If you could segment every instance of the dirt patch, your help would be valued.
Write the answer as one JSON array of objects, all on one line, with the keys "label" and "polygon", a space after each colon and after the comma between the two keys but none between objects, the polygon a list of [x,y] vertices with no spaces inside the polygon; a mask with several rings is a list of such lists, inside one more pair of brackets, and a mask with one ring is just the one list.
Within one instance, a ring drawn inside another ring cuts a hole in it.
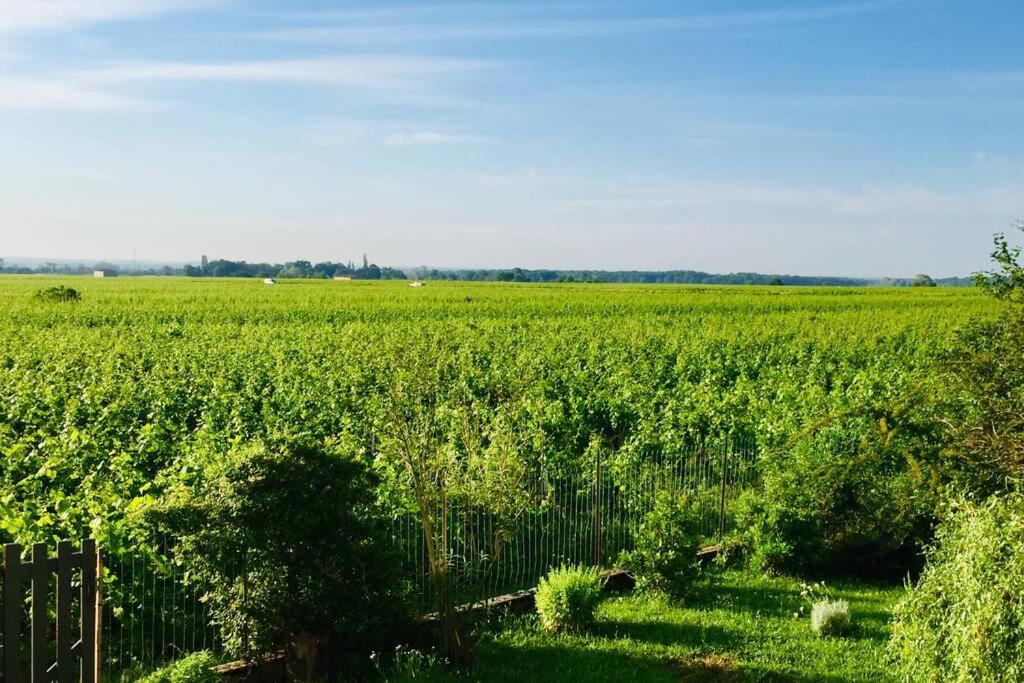
[{"label": "dirt patch", "polygon": [[680,681],[685,681],[689,683],[699,683],[707,681],[742,681],[747,680],[730,658],[720,655],[712,654],[671,660],[668,665],[678,676]]}]

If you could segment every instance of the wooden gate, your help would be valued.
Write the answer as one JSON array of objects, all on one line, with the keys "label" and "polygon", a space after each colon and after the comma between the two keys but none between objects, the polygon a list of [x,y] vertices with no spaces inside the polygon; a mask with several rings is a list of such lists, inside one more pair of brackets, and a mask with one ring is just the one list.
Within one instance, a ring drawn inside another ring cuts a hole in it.
[{"label": "wooden gate", "polygon": [[[56,557],[49,557],[46,544],[32,544],[30,560],[25,561],[21,544],[5,544],[3,558],[3,683],[41,683],[53,681],[60,683],[98,683],[101,662],[99,655],[101,602],[98,584],[102,571],[102,565],[94,539],[85,539],[77,552],[70,541],[58,542]],[[51,629],[51,576],[56,574],[54,611],[55,623]],[[24,590],[28,585],[31,606],[26,616]],[[28,644],[22,640],[23,626],[28,623]]]}]

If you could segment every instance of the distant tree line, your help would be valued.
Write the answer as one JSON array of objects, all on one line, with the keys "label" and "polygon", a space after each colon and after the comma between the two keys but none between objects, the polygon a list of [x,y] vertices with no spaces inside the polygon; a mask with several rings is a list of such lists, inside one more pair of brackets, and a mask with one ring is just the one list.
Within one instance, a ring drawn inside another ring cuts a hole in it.
[{"label": "distant tree line", "polygon": [[351,261],[346,263],[324,262],[314,263],[302,260],[287,262],[283,264],[261,263],[252,263],[219,259],[210,261],[204,256],[198,266],[186,265],[182,270],[183,275],[193,277],[232,277],[322,279],[330,279],[336,276],[347,276],[357,279],[377,280],[382,279],[406,279],[407,275],[404,271],[389,267],[382,267],[368,261],[364,254],[362,266],[358,267]]},{"label": "distant tree line", "polygon": [[911,278],[887,278],[883,279],[765,274],[748,272],[719,274],[691,270],[643,271],[568,270],[511,268],[507,269],[438,269],[422,267],[409,271],[370,263],[364,254],[360,267],[352,262],[313,262],[301,260],[281,263],[254,263],[202,257],[198,265],[189,264],[180,267],[120,268],[110,264],[58,263],[6,266],[0,258],[0,273],[29,274],[61,274],[82,275],[100,269],[124,275],[182,275],[190,277],[221,277],[327,279],[340,276],[371,280],[412,278],[428,280],[563,283],[634,283],[653,284],[850,286],[919,286],[926,287],[945,286],[966,287],[974,284],[971,278],[933,278],[923,273]]},{"label": "distant tree line", "polygon": [[718,274],[689,270],[651,271],[557,270],[529,270],[520,268],[504,269],[477,269],[443,270],[423,267],[414,270],[412,274],[418,279],[480,281],[557,283],[562,282],[731,285],[753,285],[858,286],[971,286],[973,282],[970,278],[950,278],[934,279],[921,273],[914,278],[887,278],[879,279],[815,276],[779,275],[744,272],[740,273]]},{"label": "distant tree line", "polygon": [[379,266],[368,262],[365,256],[361,268],[350,261],[346,263],[295,261],[282,264],[266,263],[252,263],[220,259],[210,260],[204,255],[198,265],[187,264],[179,267],[167,265],[156,267],[120,267],[107,263],[61,263],[51,262],[31,265],[21,264],[8,265],[0,258],[0,273],[19,274],[89,275],[98,270],[104,270],[110,275],[141,276],[235,277],[268,278],[330,279],[338,275],[351,277],[355,279],[407,279],[407,273],[395,268]]}]

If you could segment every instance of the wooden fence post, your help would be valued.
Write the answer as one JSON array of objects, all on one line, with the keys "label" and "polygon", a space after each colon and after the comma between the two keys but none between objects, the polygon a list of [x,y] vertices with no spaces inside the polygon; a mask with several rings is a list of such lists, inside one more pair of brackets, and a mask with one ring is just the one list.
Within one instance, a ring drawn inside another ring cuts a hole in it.
[{"label": "wooden fence post", "polygon": [[48,681],[48,643],[49,621],[48,609],[50,568],[46,544],[37,543],[32,545],[30,574],[31,583],[31,681]]},{"label": "wooden fence post", "polygon": [[96,597],[98,593],[96,588],[97,572],[96,543],[94,539],[86,539],[81,542],[81,584],[80,588],[81,678],[82,683],[95,683],[95,677],[97,653],[95,648],[96,632]]},{"label": "wooden fence post", "polygon": [[21,683],[21,674],[20,647],[16,646],[20,642],[21,620],[22,548],[21,544],[5,544],[4,549],[3,605],[4,643],[4,658],[3,667],[5,683]]},{"label": "wooden fence post", "polygon": [[72,604],[73,598],[72,589],[73,549],[71,541],[59,541],[57,545],[57,611],[56,645],[57,655],[57,683],[73,683],[74,679],[72,672],[73,653],[72,648]]}]

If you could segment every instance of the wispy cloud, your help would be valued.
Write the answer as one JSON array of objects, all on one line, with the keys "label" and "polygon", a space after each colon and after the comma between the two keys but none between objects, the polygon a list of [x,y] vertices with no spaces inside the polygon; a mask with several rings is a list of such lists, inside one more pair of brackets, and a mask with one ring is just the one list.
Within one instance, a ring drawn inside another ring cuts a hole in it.
[{"label": "wispy cloud", "polygon": [[216,0],[1,0],[0,5],[0,32],[12,32],[45,29],[62,29],[79,25],[114,20],[137,19],[168,12],[213,6],[220,3]]},{"label": "wispy cloud", "polygon": [[[592,18],[511,19],[505,16],[460,21],[458,5],[436,21],[402,21],[399,12],[382,9],[341,16],[327,12],[316,18],[316,25],[278,29],[256,33],[254,37],[272,40],[310,42],[342,42],[350,44],[429,42],[468,39],[565,38],[619,34],[696,30],[734,29],[828,20],[885,9],[899,3],[901,0],[862,0],[864,1],[796,8],[786,8],[673,16]],[[472,4],[462,9],[475,10],[482,6]]]},{"label": "wispy cloud", "polygon": [[424,56],[390,55],[347,55],[312,59],[227,62],[145,62],[121,64],[77,72],[75,77],[91,82],[112,83],[134,81],[235,81],[291,83],[332,84],[381,89],[412,89],[424,87],[437,80],[476,73],[491,63],[478,60]]},{"label": "wispy cloud", "polygon": [[159,107],[156,103],[141,99],[113,94],[66,80],[10,79],[0,79],[0,109],[100,111],[147,111]]},{"label": "wispy cloud", "polygon": [[335,119],[322,119],[311,124],[308,130],[311,142],[315,145],[323,147],[339,147],[364,143],[379,144],[390,147],[401,147],[480,144],[490,142],[490,138],[480,135],[398,121]]},{"label": "wispy cloud", "polygon": [[488,142],[488,138],[483,136],[462,134],[454,134],[428,130],[419,130],[419,131],[395,133],[386,136],[382,142],[387,146],[398,147],[432,145],[459,144],[480,144]]}]

